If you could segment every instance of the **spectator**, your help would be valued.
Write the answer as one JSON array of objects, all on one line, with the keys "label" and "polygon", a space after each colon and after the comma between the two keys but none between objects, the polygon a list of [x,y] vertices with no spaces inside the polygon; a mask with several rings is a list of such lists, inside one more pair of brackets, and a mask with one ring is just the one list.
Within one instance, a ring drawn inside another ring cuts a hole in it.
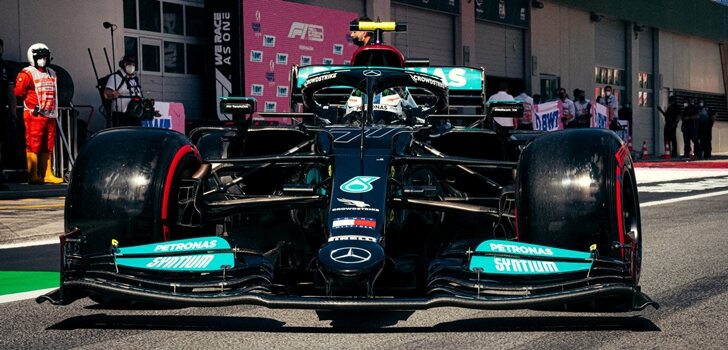
[{"label": "spectator", "polygon": [[632,127],[633,113],[630,102],[626,99],[625,98],[625,102],[623,106],[619,109],[618,114],[618,119],[621,120],[627,121],[628,125],[629,135],[630,137],[632,133]]},{"label": "spectator", "polygon": [[698,121],[699,139],[703,154],[702,153],[703,159],[710,159],[712,155],[712,129],[714,124],[717,119],[717,112],[705,106],[704,101],[699,101],[699,114]]},{"label": "spectator", "polygon": [[539,94],[534,94],[533,97],[533,102],[534,106],[540,104],[541,102],[541,95]]},{"label": "spectator", "polygon": [[13,91],[13,81],[9,79],[8,70],[2,58],[4,50],[4,43],[2,39],[0,39],[0,191],[9,189],[4,183],[2,152],[2,147],[9,139],[9,131],[14,129],[14,125],[16,106],[16,102]]},{"label": "spectator", "polygon": [[[514,97],[508,93],[508,84],[505,82],[501,82],[499,85],[499,91],[488,99],[488,103],[495,101],[515,101]],[[505,129],[510,130],[514,129],[514,122],[513,118],[508,118],[498,117],[494,118],[495,122]]]},{"label": "spectator", "polygon": [[677,157],[678,153],[677,148],[677,139],[676,132],[682,111],[680,106],[677,102],[677,100],[673,95],[669,99],[670,103],[666,110],[659,106],[658,109],[665,119],[664,138],[665,142],[669,143],[672,157]]},{"label": "spectator", "polygon": [[521,86],[520,91],[522,92],[513,98],[517,101],[521,101],[524,106],[524,110],[522,118],[518,122],[517,129],[522,130],[532,130],[533,128],[532,119],[533,121],[533,111],[534,99],[529,96],[528,95],[525,90],[525,86]]},{"label": "spectator", "polygon": [[57,75],[50,67],[51,55],[47,45],[40,43],[35,43],[28,48],[27,55],[30,65],[22,70],[16,78],[15,95],[18,101],[23,100],[24,108],[23,114],[26,132],[26,154],[29,177],[29,183],[62,183],[63,179],[53,176],[50,156],[55,143],[56,121],[58,110]]},{"label": "spectator", "polygon": [[103,94],[104,98],[112,101],[111,107],[112,127],[123,126],[140,125],[140,119],[128,116],[129,105],[133,98],[142,98],[142,92],[138,77],[136,75],[137,68],[136,57],[129,55],[125,55],[119,62],[119,69],[113,74],[109,78]]},{"label": "spectator", "polygon": [[617,112],[618,106],[618,102],[616,96],[613,95],[613,91],[611,86],[607,85],[604,89],[604,96],[599,103],[604,104],[607,108],[608,125],[611,125],[611,120],[617,118],[618,114]]},{"label": "spectator", "polygon": [[576,127],[575,119],[576,117],[576,112],[575,107],[573,101],[569,99],[567,94],[565,88],[560,88],[558,91],[558,97],[561,102],[563,106],[563,110],[562,123],[564,124],[564,128],[572,128]]},{"label": "spectator", "polygon": [[574,100],[575,115],[576,117],[575,122],[575,126],[579,128],[589,128],[591,125],[591,120],[592,116],[591,111],[591,102],[585,96],[585,92],[579,89],[575,89],[574,92],[575,102]]},{"label": "spectator", "polygon": [[683,158],[691,158],[692,153],[691,150],[691,142],[693,143],[694,149],[694,154],[700,159],[702,155],[700,143],[698,136],[698,122],[699,108],[694,104],[690,103],[686,100],[683,105],[682,122],[681,130],[683,133],[684,149]]}]

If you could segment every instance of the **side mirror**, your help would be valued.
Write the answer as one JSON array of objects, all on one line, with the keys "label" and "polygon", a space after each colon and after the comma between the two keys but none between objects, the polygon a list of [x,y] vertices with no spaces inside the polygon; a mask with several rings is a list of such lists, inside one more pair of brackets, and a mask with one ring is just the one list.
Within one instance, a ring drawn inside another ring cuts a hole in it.
[{"label": "side mirror", "polygon": [[237,121],[246,120],[246,115],[251,115],[256,112],[257,108],[257,103],[255,98],[247,97],[222,97],[220,100],[220,111],[223,113],[228,113],[233,115],[233,120]]}]

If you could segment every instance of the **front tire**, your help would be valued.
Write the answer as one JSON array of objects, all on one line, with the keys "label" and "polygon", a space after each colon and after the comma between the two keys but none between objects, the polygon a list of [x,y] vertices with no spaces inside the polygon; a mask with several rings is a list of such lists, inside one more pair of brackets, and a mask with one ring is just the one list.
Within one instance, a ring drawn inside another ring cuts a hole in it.
[{"label": "front tire", "polygon": [[67,232],[77,227],[81,232],[83,254],[108,252],[112,239],[117,239],[122,247],[171,240],[181,228],[176,225],[177,195],[180,179],[189,178],[201,164],[200,156],[196,149],[184,135],[170,130],[128,127],[111,129],[100,132],[88,141],[76,160],[71,176],[65,207],[65,228]]},{"label": "front tire", "polygon": [[521,241],[587,252],[592,244],[596,244],[599,255],[605,255],[625,261],[629,265],[630,276],[634,283],[638,282],[641,263],[642,237],[638,196],[632,159],[626,146],[617,135],[610,131],[601,129],[564,130],[547,134],[536,139],[524,149],[519,162],[517,174],[517,235]]}]

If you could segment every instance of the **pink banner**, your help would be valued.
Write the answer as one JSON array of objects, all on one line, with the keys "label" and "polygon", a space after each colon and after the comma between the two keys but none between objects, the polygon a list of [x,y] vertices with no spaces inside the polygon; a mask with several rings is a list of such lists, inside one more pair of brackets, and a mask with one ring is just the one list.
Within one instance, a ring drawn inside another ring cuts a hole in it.
[{"label": "pink banner", "polygon": [[159,116],[152,119],[142,121],[141,126],[145,127],[149,127],[169,129],[177,131],[183,134],[185,133],[185,119],[184,104],[177,102],[165,102],[155,101],[154,107]]},{"label": "pink banner", "polygon": [[290,112],[290,82],[289,73],[292,65],[311,65],[320,64],[335,65],[349,64],[351,56],[357,47],[352,43],[349,34],[349,22],[358,17],[357,13],[330,9],[278,0],[244,0],[243,5],[243,53],[245,89],[244,95],[257,98],[259,112]]},{"label": "pink banner", "polygon": [[535,105],[533,115],[533,130],[550,131],[560,130],[564,128],[561,118],[563,114],[563,106],[560,100],[541,104]]}]

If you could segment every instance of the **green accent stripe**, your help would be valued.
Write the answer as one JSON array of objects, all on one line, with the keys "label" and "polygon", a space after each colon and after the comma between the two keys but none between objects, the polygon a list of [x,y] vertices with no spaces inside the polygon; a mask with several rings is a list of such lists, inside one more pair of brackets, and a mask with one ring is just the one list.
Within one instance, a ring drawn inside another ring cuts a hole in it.
[{"label": "green accent stripe", "polygon": [[58,287],[60,283],[59,272],[31,271],[0,271],[0,295],[12,294],[50,288]]}]

